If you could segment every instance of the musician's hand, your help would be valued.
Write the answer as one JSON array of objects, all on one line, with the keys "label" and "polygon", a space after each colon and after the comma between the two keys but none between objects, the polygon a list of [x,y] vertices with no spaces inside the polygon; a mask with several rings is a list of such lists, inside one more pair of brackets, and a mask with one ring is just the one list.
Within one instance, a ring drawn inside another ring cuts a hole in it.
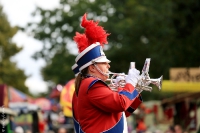
[{"label": "musician's hand", "polygon": [[126,77],[125,73],[120,74],[122,75],[117,76],[115,80],[114,79],[114,83],[115,83],[117,87],[124,87],[126,83],[125,78]]},{"label": "musician's hand", "polygon": [[152,89],[152,87],[149,87],[149,86],[151,82],[152,81],[146,81],[141,79],[143,78],[140,77],[137,84],[136,91],[137,89],[140,94],[143,90],[147,91],[151,91]]},{"label": "musician's hand", "polygon": [[132,84],[135,88],[137,84],[140,76],[139,73],[140,75],[140,71],[134,68],[131,69],[130,68],[128,74],[125,79],[126,81],[126,83],[129,83]]},{"label": "musician's hand", "polygon": [[138,82],[138,86],[149,86],[151,82],[152,81],[146,81],[139,79]]},{"label": "musician's hand", "polygon": [[124,76],[119,75],[119,76],[116,77],[116,83],[118,83],[122,81],[125,81],[125,76],[126,78],[125,74],[123,73],[121,74],[124,74]]}]

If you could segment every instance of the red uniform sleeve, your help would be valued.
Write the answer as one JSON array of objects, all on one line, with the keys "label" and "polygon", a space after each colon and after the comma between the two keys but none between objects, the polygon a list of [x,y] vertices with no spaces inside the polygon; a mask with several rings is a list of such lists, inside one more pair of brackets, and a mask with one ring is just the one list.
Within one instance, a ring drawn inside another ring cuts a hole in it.
[{"label": "red uniform sleeve", "polygon": [[129,117],[139,106],[143,101],[141,95],[138,95],[137,97],[128,108],[125,112],[126,117]]},{"label": "red uniform sleeve", "polygon": [[110,88],[100,81],[98,81],[90,87],[87,93],[87,95],[90,100],[90,101],[93,105],[106,112],[119,112],[126,111],[131,104],[136,100],[139,94],[137,90],[130,84],[126,84],[124,88],[119,92],[112,91]]}]

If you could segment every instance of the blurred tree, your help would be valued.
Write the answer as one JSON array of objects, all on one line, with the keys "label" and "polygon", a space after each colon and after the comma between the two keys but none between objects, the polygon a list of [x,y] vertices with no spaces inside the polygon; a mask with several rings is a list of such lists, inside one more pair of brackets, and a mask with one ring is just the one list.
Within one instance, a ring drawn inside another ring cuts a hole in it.
[{"label": "blurred tree", "polygon": [[53,84],[52,81],[54,81],[54,83],[58,83],[64,85],[65,85],[67,81],[67,77],[69,79],[75,76],[72,70],[71,69],[71,65],[66,65],[69,64],[74,64],[74,62],[75,56],[71,54],[67,53],[69,52],[65,50],[67,49],[62,49],[61,51],[56,53],[54,57],[52,58],[51,63],[48,63],[42,70],[44,80],[48,81],[51,84]]},{"label": "blurred tree", "polygon": [[12,42],[12,38],[16,33],[18,29],[16,28],[18,27],[11,27],[7,19],[5,14],[3,13],[1,5],[0,6],[0,84],[6,84],[15,88],[16,88],[25,93],[30,94],[27,87],[25,85],[25,81],[27,77],[24,73],[24,71],[18,68],[17,69],[16,63],[12,62],[11,59],[13,56],[22,50],[22,48],[18,48],[16,44]]},{"label": "blurred tree", "polygon": [[164,75],[164,79],[169,79],[169,69],[172,67],[199,67],[200,63],[200,48],[198,36],[200,31],[200,27],[199,23],[200,19],[200,0],[183,1],[179,0],[172,1],[172,0],[155,1],[147,0],[103,0],[99,1],[91,0],[60,0],[60,6],[53,10],[46,10],[39,8],[34,12],[34,15],[40,15],[42,19],[37,23],[30,23],[26,30],[37,39],[43,41],[43,49],[34,54],[34,59],[43,58],[47,61],[47,65],[43,68],[42,72],[44,79],[56,83],[61,83],[75,77],[71,73],[70,67],[74,64],[74,57],[72,47],[77,45],[72,42],[72,39],[76,31],[83,33],[84,32],[80,25],[82,15],[86,12],[88,13],[88,19],[99,20],[99,24],[103,26],[111,35],[108,37],[109,45],[105,45],[106,55],[111,61],[111,71],[127,73],[130,61],[135,61],[137,69],[141,70],[144,64],[145,58],[151,58],[151,64],[149,73],[152,78]]}]

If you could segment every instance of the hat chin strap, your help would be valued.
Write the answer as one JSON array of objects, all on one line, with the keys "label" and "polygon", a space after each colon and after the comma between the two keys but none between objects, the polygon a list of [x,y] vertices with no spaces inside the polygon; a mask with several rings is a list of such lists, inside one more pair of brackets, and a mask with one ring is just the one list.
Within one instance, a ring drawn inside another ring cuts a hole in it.
[{"label": "hat chin strap", "polygon": [[95,63],[94,64],[94,65],[98,72],[107,77],[109,77],[109,74],[107,73],[103,73]]}]

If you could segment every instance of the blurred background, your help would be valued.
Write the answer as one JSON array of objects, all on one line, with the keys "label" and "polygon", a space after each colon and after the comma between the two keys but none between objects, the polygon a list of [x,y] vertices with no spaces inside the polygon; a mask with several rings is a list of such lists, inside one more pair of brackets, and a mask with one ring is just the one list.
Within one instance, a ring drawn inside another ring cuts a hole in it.
[{"label": "blurred background", "polygon": [[99,22],[110,35],[108,37],[108,44],[104,48],[105,53],[111,62],[110,71],[120,73],[127,73],[129,68],[130,62],[136,62],[136,68],[141,71],[146,58],[151,58],[149,72],[150,78],[158,78],[163,74],[162,89],[158,90],[158,86],[152,85],[154,91],[150,92],[141,92],[144,102],[128,120],[130,133],[135,132],[158,132],[165,133],[171,128],[175,130],[175,127],[180,126],[184,132],[195,133],[200,132],[200,62],[200,0],[180,1],[182,0],[166,0],[160,1],[144,0],[103,0],[99,1],[93,0],[39,0],[1,0],[0,3],[0,104],[0,116],[2,132],[14,132],[15,127],[22,127],[24,131],[33,133],[53,131],[57,133],[59,128],[64,127],[69,132],[73,132],[73,124],[71,120],[71,96],[74,90],[74,75],[71,69],[78,52],[76,45],[73,41],[73,37],[76,32],[84,33],[84,29],[80,27],[81,18],[85,12],[88,14],[88,19],[92,19]]}]

